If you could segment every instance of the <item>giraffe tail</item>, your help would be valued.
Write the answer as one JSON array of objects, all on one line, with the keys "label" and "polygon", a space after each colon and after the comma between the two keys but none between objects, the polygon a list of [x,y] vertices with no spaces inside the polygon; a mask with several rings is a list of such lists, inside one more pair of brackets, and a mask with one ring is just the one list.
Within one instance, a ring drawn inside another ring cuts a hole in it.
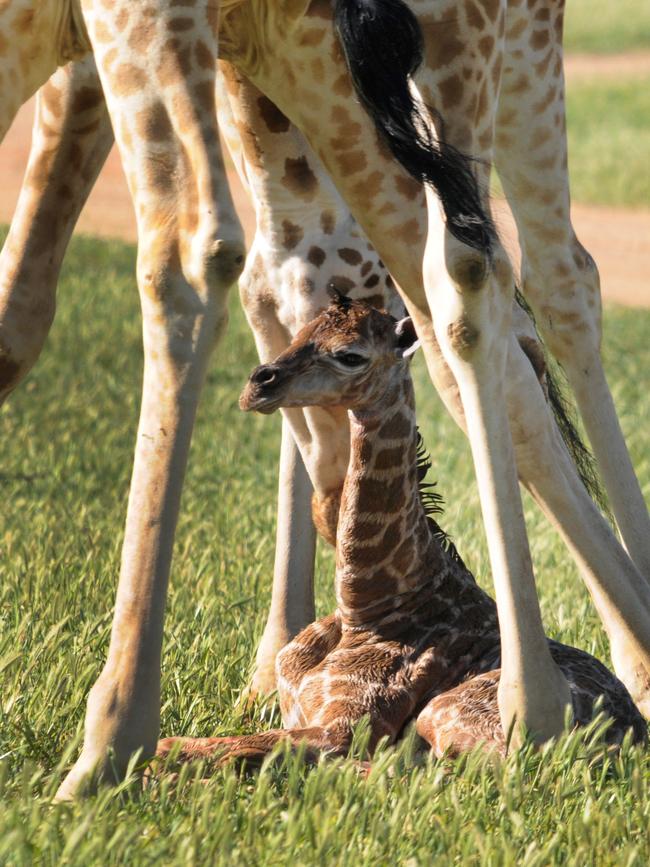
[{"label": "giraffe tail", "polygon": [[357,94],[393,155],[416,180],[432,186],[438,195],[445,213],[448,229],[457,239],[473,248],[490,255],[495,234],[493,223],[483,204],[481,192],[472,168],[472,160],[444,140],[442,118],[429,106],[427,111],[438,119],[440,134],[436,139],[432,134],[430,120],[410,88],[411,78],[423,61],[423,41],[421,29],[415,15],[402,0],[335,0],[335,24]]},{"label": "giraffe tail", "polygon": [[545,368],[544,374],[548,401],[554,416],[558,429],[583,484],[590,496],[601,509],[612,525],[616,524],[599,474],[597,464],[590,450],[582,438],[577,425],[574,407],[567,393],[566,380],[561,366],[558,361],[555,366],[538,328],[533,311],[518,287],[515,289],[515,300],[531,321],[544,356]]}]

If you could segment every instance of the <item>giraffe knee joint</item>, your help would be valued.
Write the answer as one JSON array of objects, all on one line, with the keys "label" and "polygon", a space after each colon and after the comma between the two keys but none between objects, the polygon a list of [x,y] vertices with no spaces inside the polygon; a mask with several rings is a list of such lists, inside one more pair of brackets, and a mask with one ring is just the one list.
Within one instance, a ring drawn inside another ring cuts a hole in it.
[{"label": "giraffe knee joint", "polygon": [[447,332],[451,347],[456,354],[461,358],[465,358],[469,356],[478,344],[480,336],[480,332],[470,320],[467,314],[463,314],[448,326]]},{"label": "giraffe knee joint", "polygon": [[202,267],[210,287],[216,290],[228,290],[238,279],[243,270],[246,257],[246,249],[242,240],[234,240],[218,239],[207,245],[202,257]]},{"label": "giraffe knee joint", "polygon": [[[595,262],[579,242],[575,241],[554,261],[543,270],[528,267],[522,281],[524,294],[536,305],[538,313],[538,325],[548,346],[559,362],[571,368],[579,358],[583,364],[588,358],[597,356],[600,351],[601,329],[601,307],[599,274]],[[554,292],[548,297],[543,290],[551,278],[554,282]]]},{"label": "giraffe knee joint", "polygon": [[271,291],[268,290],[248,295],[242,301],[249,324],[255,334],[263,334],[270,324],[277,322],[278,318],[277,302]]},{"label": "giraffe knee joint", "polygon": [[232,284],[238,279],[245,263],[245,247],[242,241],[219,239],[188,248],[173,238],[164,243],[161,248],[149,254],[143,252],[138,265],[139,283],[144,294],[153,301],[164,305],[171,304],[178,313],[179,296],[188,285],[194,290],[191,294],[206,301],[206,294],[224,296]]},{"label": "giraffe knee joint", "polygon": [[572,258],[575,267],[584,279],[599,280],[599,274],[597,266],[593,258],[580,242],[576,240],[573,245],[572,250]]},{"label": "giraffe knee joint", "polygon": [[447,266],[450,277],[462,292],[474,293],[479,291],[487,285],[488,278],[490,271],[490,262],[487,253],[464,247],[448,258]]},{"label": "giraffe knee joint", "polygon": [[10,392],[20,379],[23,372],[24,365],[15,359],[8,353],[0,349],[0,394]]},{"label": "giraffe knee joint", "polygon": [[28,319],[21,319],[16,323],[12,322],[11,331],[9,327],[9,321],[5,323],[5,341],[0,341],[0,396],[8,393],[20,382],[33,366],[39,356],[53,319],[54,311],[54,304],[50,306],[44,305],[38,315],[30,314]]}]

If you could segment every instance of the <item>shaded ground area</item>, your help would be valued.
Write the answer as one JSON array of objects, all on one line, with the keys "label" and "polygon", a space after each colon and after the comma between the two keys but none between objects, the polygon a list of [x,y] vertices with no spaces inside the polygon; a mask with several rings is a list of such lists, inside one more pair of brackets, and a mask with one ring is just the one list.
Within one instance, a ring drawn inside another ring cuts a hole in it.
[{"label": "shaded ground area", "polygon": [[[628,209],[576,204],[573,208],[574,222],[579,238],[594,257],[600,269],[603,294],[606,301],[633,306],[650,306],[650,209]],[[135,241],[135,222],[126,184],[117,152],[113,149],[78,223],[77,232]],[[13,213],[29,149],[33,103],[28,103],[20,112],[0,149],[2,188],[0,192],[0,222],[9,222]],[[650,72],[650,52],[636,52],[620,55],[572,55],[566,58],[567,81],[583,81],[598,77],[643,76]],[[234,173],[231,180],[235,202],[248,238],[252,237],[254,226],[253,212]],[[512,254],[516,252],[516,235],[505,205],[498,203],[497,210],[507,247]]]}]

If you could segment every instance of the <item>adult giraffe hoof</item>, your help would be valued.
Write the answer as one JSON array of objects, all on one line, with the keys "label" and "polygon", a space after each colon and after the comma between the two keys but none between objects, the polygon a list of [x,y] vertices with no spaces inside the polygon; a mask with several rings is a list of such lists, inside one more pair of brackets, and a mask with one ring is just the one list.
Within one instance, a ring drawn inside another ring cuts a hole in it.
[{"label": "adult giraffe hoof", "polygon": [[626,683],[622,678],[623,682],[628,689],[639,711],[646,720],[650,721],[650,686],[644,671],[645,678],[640,677],[632,679],[630,683]]},{"label": "adult giraffe hoof", "polygon": [[260,642],[257,652],[254,672],[248,685],[242,694],[240,703],[247,707],[259,700],[266,700],[272,697],[277,689],[276,660],[279,653],[291,640],[291,636],[283,632],[279,634],[271,629],[270,634],[266,631]]},{"label": "adult giraffe hoof", "polygon": [[255,670],[248,685],[243,690],[238,701],[239,707],[246,710],[252,707],[256,702],[265,701],[272,699],[277,689],[277,682],[274,664],[272,667],[264,666],[258,666]]},{"label": "adult giraffe hoof", "polygon": [[257,667],[251,679],[249,690],[255,698],[268,698],[277,690],[277,681],[275,669],[275,665],[270,666]]},{"label": "adult giraffe hoof", "polygon": [[617,635],[612,638],[610,650],[615,673],[625,686],[629,692],[642,715],[646,720],[650,720],[650,675],[647,660],[641,657],[638,650],[625,641],[621,636]]},{"label": "adult giraffe hoof", "polygon": [[98,760],[91,760],[82,753],[65,777],[57,790],[54,799],[55,803],[67,802],[96,793],[98,781],[100,777]]},{"label": "adult giraffe hoof", "polygon": [[100,753],[81,750],[81,754],[58,788],[54,798],[55,803],[72,801],[95,794],[100,786],[115,786],[123,784],[126,779],[137,788],[141,788],[141,780],[146,761],[141,758],[142,750],[137,751],[120,759],[112,750],[106,749]]},{"label": "adult giraffe hoof", "polygon": [[57,790],[54,799],[55,803],[68,802],[94,795],[98,790],[99,786],[116,786],[122,783],[126,777],[130,777],[129,788],[131,788],[131,782],[136,790],[140,790],[142,786],[143,771],[140,767],[133,773],[126,773],[121,776],[117,775],[113,763],[108,763],[102,768],[96,763],[87,763],[80,758],[68,773]]}]

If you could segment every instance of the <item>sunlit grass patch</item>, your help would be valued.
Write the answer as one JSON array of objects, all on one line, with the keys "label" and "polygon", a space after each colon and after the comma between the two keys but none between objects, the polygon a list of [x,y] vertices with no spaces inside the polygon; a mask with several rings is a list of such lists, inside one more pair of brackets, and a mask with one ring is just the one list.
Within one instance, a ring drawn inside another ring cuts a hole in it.
[{"label": "sunlit grass patch", "polygon": [[569,168],[573,199],[578,202],[650,207],[650,78],[614,81],[609,79],[597,80],[592,83],[577,81],[568,85],[567,112],[569,151]]},{"label": "sunlit grass patch", "polygon": [[[617,80],[610,78],[596,78],[591,82],[581,79],[568,82],[566,107],[569,156],[569,177],[572,200],[584,204],[595,204],[625,207],[650,207],[650,78],[632,78]],[[502,186],[493,171],[493,195],[503,196]]]},{"label": "sunlit grass patch", "polygon": [[635,50],[650,50],[650,5],[644,0],[578,0],[567,0],[565,12],[565,50],[572,51],[608,53]]}]

